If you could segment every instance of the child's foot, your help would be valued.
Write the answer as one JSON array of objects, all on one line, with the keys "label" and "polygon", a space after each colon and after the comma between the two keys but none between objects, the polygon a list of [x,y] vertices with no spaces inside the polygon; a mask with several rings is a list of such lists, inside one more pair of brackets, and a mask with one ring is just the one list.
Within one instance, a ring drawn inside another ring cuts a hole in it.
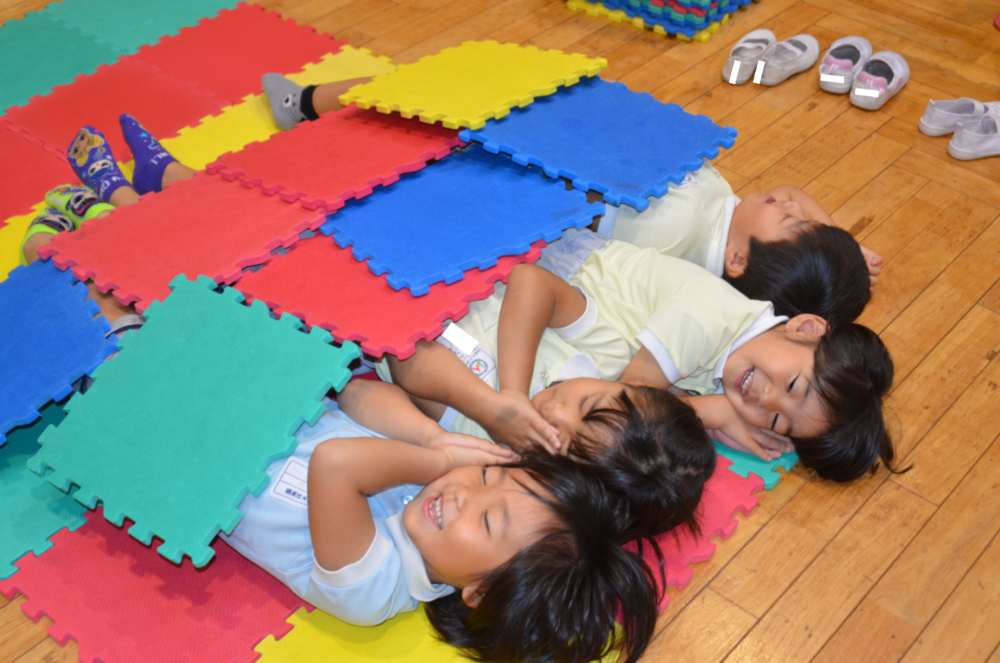
[{"label": "child's foot", "polygon": [[121,172],[102,133],[92,127],[84,126],[68,148],[67,155],[70,165],[83,183],[95,191],[103,202],[108,202],[114,191],[123,186],[129,186],[129,182]]},{"label": "child's foot", "polygon": [[74,223],[57,209],[47,208],[44,212],[33,220],[29,225],[20,245],[20,258],[22,266],[28,264],[25,254],[25,244],[33,237],[40,234],[55,235],[64,232],[72,232],[75,228]]},{"label": "child's foot", "polygon": [[267,97],[274,120],[281,129],[288,130],[303,121],[317,119],[318,115],[314,111],[311,100],[311,92],[316,86],[304,87],[278,73],[269,73],[262,76],[262,87]]},{"label": "child's foot", "polygon": [[51,189],[45,196],[45,202],[63,214],[71,220],[76,228],[80,227],[82,223],[94,218],[105,211],[115,209],[112,205],[100,201],[94,191],[86,187],[67,184]]},{"label": "child's foot", "polygon": [[135,162],[135,168],[133,176],[133,186],[137,193],[141,195],[151,192],[158,192],[162,190],[163,173],[168,165],[176,160],[142,125],[131,116],[123,112],[119,119],[123,136],[132,152]]}]

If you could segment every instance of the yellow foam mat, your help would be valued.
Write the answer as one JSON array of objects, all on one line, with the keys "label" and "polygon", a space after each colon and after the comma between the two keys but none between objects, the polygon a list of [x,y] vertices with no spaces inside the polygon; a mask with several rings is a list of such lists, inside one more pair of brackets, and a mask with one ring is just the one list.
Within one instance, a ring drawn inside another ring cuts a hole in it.
[{"label": "yellow foam mat", "polygon": [[[163,145],[182,163],[199,171],[222,154],[241,149],[251,142],[264,140],[280,130],[274,122],[264,94],[249,95],[239,104],[226,107],[219,115],[203,118],[198,125],[183,128],[176,137],[162,140]],[[300,72],[290,74],[289,78],[302,85],[312,85],[380,75],[394,71],[395,67],[388,58],[375,56],[366,49],[345,46],[338,53],[325,55],[320,61],[306,65]],[[4,280],[11,269],[19,264],[20,242],[29,223],[45,207],[44,203],[38,203],[31,214],[6,219],[7,226],[0,228],[0,281]],[[134,166],[133,161],[119,164],[125,176],[131,180]],[[77,181],[67,164],[66,183]]]},{"label": "yellow foam mat", "polygon": [[[254,650],[261,654],[260,663],[317,663],[338,662],[361,663],[468,663],[468,659],[461,657],[457,650],[437,639],[421,605],[416,611],[401,614],[377,626],[367,627],[351,626],[319,610],[307,611],[301,608],[286,621],[294,626],[291,631],[277,642],[272,635],[263,640]],[[603,658],[603,663],[613,663],[619,657],[615,651]]]},{"label": "yellow foam mat", "polygon": [[[660,25],[647,24],[641,17],[632,17],[621,10],[611,10],[599,2],[589,2],[585,0],[567,0],[567,8],[576,11],[582,11],[591,16],[606,18],[613,22],[627,23],[639,29],[648,29],[657,34],[668,36],[664,28]],[[707,42],[729,18],[728,13],[721,21],[713,22],[709,27],[697,32],[692,38],[680,33],[673,36],[682,41],[692,41]]]},{"label": "yellow foam mat", "polygon": [[484,41],[464,43],[460,46],[446,49],[435,55],[425,57],[413,64],[401,65],[392,73],[353,87],[340,98],[342,104],[353,102],[362,108],[374,107],[383,114],[398,111],[406,118],[417,116],[425,123],[441,122],[448,128],[481,128],[487,119],[504,117],[515,106],[522,107],[531,103],[535,97],[553,94],[559,85],[572,86],[582,77],[596,76],[608,64],[604,58],[591,59],[579,54],[566,54],[556,50],[542,51],[535,47]]}]

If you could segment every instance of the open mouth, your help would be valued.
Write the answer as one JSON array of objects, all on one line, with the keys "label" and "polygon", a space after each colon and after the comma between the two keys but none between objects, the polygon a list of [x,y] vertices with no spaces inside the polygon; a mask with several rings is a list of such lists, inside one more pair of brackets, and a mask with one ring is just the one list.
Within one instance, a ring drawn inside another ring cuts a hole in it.
[{"label": "open mouth", "polygon": [[442,509],[443,495],[440,494],[432,499],[426,500],[424,506],[424,514],[426,519],[433,525],[442,530]]},{"label": "open mouth", "polygon": [[749,391],[753,381],[753,377],[756,369],[752,367],[747,370],[737,384],[737,388],[740,390],[741,396],[746,397]]},{"label": "open mouth", "polygon": [[776,199],[772,196],[768,195],[763,199],[763,203],[767,204],[776,202]]}]

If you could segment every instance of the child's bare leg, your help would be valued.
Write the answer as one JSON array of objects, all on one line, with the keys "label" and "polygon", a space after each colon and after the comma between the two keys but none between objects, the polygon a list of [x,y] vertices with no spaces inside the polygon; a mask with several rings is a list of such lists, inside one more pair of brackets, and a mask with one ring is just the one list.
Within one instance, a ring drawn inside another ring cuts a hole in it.
[{"label": "child's bare leg", "polygon": [[328,112],[339,110],[342,108],[338,98],[345,93],[352,87],[370,81],[369,77],[323,84],[315,87],[312,97],[313,108],[318,116]]},{"label": "child's bare leg", "polygon": [[164,172],[161,180],[162,184],[161,189],[165,188],[174,182],[188,179],[194,176],[197,171],[177,161],[173,161],[167,166]]},{"label": "child's bare leg", "polygon": [[339,96],[355,85],[366,82],[371,78],[363,78],[341,81],[314,86],[302,86],[279,74],[269,73],[262,76],[262,86],[267,98],[275,121],[279,127],[286,130],[305,120],[315,120],[323,113],[340,110]]}]

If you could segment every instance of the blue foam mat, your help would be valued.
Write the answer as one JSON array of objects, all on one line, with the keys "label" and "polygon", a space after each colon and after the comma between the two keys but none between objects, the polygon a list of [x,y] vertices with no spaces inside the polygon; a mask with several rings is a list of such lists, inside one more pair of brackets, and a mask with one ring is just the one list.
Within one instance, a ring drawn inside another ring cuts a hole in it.
[{"label": "blue foam mat", "polygon": [[678,183],[684,179],[685,173],[702,167],[704,159],[717,158],[720,147],[731,148],[737,133],[735,129],[719,126],[707,117],[691,115],[675,104],[664,104],[646,93],[631,92],[624,84],[606,82],[596,78],[583,80],[552,95],[541,97],[528,107],[514,110],[505,118],[489,121],[478,131],[463,130],[459,135],[463,140],[481,142],[487,152],[510,154],[516,164],[539,166],[549,177],[564,177],[571,180],[575,188],[601,192],[606,202],[617,205],[625,203],[641,211],[649,206],[648,196],[661,197],[668,191],[668,182]]},{"label": "blue foam mat", "polygon": [[86,287],[74,279],[71,273],[59,270],[49,261],[40,261],[12,270],[6,280],[0,283],[0,379],[0,445],[7,439],[3,435],[13,427],[30,423],[39,417],[39,409],[51,400],[60,400],[70,394],[73,382],[97,368],[117,347],[117,337],[104,338],[110,327],[103,317],[93,318],[99,311],[95,302],[88,300]]},{"label": "blue foam mat", "polygon": [[678,22],[668,16],[654,14],[644,8],[638,8],[634,6],[627,0],[599,0],[608,8],[614,10],[620,9],[631,17],[639,17],[649,25],[659,25],[670,34],[683,34],[692,38],[698,31],[706,29],[713,23],[721,21],[725,16],[734,13],[740,8],[750,4],[753,0],[731,0],[727,3],[719,6],[719,12],[711,18],[707,17],[703,20],[696,22]]},{"label": "blue foam mat", "polygon": [[566,190],[562,180],[547,181],[539,172],[519,166],[506,157],[489,155],[477,145],[464,152],[456,153],[362,199],[351,202],[330,216],[320,231],[333,237],[340,247],[353,246],[353,256],[360,261],[369,260],[368,268],[378,276],[386,272],[389,285],[396,289],[408,288],[415,297],[427,293],[430,285],[440,282],[453,283],[462,279],[467,269],[493,267],[499,257],[527,252],[535,240],[555,240],[569,227],[582,228],[592,223],[593,217],[604,213],[603,203],[587,203],[583,192]]},{"label": "blue foam mat", "polygon": [[0,521],[0,580],[12,576],[17,570],[13,563],[29,552],[39,555],[51,547],[50,537],[63,528],[75,529],[86,522],[82,515],[87,509],[69,494],[63,493],[27,467],[27,462],[39,449],[38,436],[51,425],[58,426],[65,416],[65,412],[59,405],[52,403],[42,409],[40,420],[31,425],[10,432],[8,442],[0,451],[0,502],[4,514]]}]

